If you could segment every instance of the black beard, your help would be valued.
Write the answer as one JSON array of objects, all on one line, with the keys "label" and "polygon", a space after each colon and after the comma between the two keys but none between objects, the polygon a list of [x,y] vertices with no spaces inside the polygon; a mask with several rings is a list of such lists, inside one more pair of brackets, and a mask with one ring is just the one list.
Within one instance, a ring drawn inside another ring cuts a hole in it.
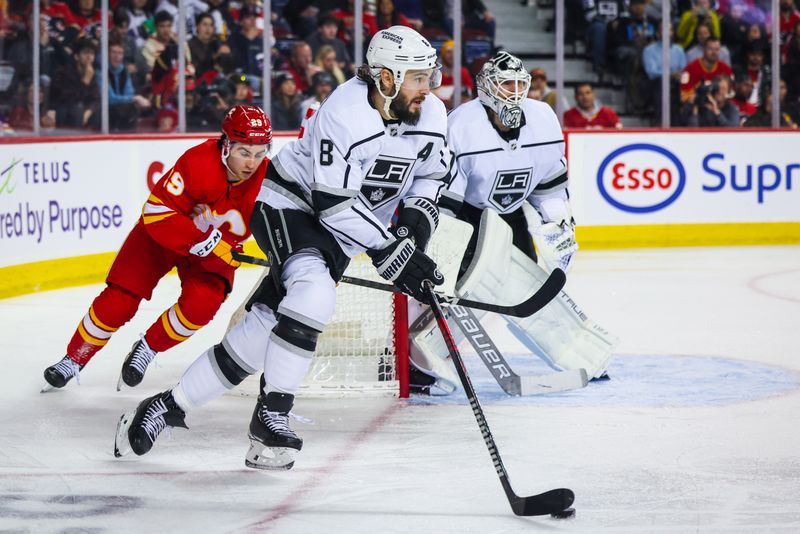
[{"label": "black beard", "polygon": [[402,94],[398,94],[392,101],[389,108],[393,113],[401,122],[414,126],[417,124],[421,116],[421,107],[415,114],[409,111],[410,102]]}]

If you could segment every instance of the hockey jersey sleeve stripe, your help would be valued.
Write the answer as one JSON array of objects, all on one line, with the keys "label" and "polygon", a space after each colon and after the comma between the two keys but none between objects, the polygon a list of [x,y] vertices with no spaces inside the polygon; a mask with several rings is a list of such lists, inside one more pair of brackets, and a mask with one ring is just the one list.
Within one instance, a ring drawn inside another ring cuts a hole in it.
[{"label": "hockey jersey sleeve stripe", "polygon": [[358,195],[359,191],[357,190],[342,188],[334,188],[318,182],[312,183],[312,194],[317,191],[328,194],[343,197],[354,197]]},{"label": "hockey jersey sleeve stripe", "polygon": [[329,224],[324,221],[323,219],[319,219],[322,225],[329,229],[333,233],[339,234],[341,239],[345,239],[366,250],[370,247],[361,243],[347,234],[335,228]]},{"label": "hockey jersey sleeve stripe", "polygon": [[482,154],[503,151],[503,148],[492,148],[494,149],[489,149],[477,151],[460,153],[461,154],[456,155],[456,160],[457,160],[463,157]]},{"label": "hockey jersey sleeve stripe", "polygon": [[269,190],[276,192],[290,200],[301,210],[306,213],[313,214],[313,208],[303,196],[298,196],[292,191],[273,181],[265,181],[263,187]]},{"label": "hockey jersey sleeve stripe", "polygon": [[460,210],[464,199],[462,195],[458,195],[448,190],[444,190],[441,194],[438,203],[441,208],[447,209],[451,211],[456,215]]},{"label": "hockey jersey sleeve stripe", "polygon": [[[355,198],[349,198],[337,204],[335,204],[323,210],[318,211],[317,216],[321,218],[329,217],[353,207],[358,200]],[[319,204],[315,199],[315,205],[317,208],[319,210]]]},{"label": "hockey jersey sleeve stripe", "polygon": [[145,225],[155,223],[177,214],[175,212],[172,212],[159,215],[143,215],[143,221]]},{"label": "hockey jersey sleeve stripe", "polygon": [[391,236],[387,233],[386,229],[383,228],[379,225],[371,218],[366,215],[359,210],[355,204],[352,208],[354,212],[358,214],[362,218],[376,228],[380,234],[384,239],[391,239]]},{"label": "hockey jersey sleeve stripe", "polygon": [[154,204],[150,202],[146,202],[143,209],[143,214],[148,215],[153,215],[166,213],[171,212],[175,211],[171,208],[162,204]]},{"label": "hockey jersey sleeve stripe", "polygon": [[565,171],[564,173],[551,180],[537,184],[533,193],[537,195],[548,194],[563,189],[567,188],[568,178],[567,174]]}]

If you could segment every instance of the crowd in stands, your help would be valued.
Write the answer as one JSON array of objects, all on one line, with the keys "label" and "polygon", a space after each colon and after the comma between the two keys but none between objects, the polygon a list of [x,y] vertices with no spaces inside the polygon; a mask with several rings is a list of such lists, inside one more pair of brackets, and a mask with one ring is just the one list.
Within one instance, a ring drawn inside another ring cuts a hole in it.
[{"label": "crowd in stands", "polygon": [[[186,42],[178,46],[178,0],[110,0],[108,68],[109,127],[111,131],[175,131],[178,125],[178,53],[185,57],[187,127],[189,131],[216,130],[224,113],[236,103],[263,103],[261,92],[264,61],[271,62],[271,116],[275,130],[297,130],[309,106],[325,98],[338,85],[354,75],[361,58],[354,58],[354,21],[352,0],[271,0],[269,54],[264,55],[264,12],[262,0],[186,0]],[[40,128],[68,131],[100,129],[101,117],[101,33],[103,24],[100,0],[40,0],[41,16],[37,25],[40,41]],[[32,2],[28,0],[0,0],[0,121],[15,130],[32,130],[34,104],[32,100]],[[452,106],[452,16],[448,0],[364,0],[363,35],[365,45],[377,30],[400,24],[417,28],[443,53],[446,85],[440,91]],[[480,0],[463,0],[462,9],[464,38],[480,45],[467,59],[478,67],[494,50],[495,18]],[[461,75],[465,90],[462,100],[472,97],[474,69],[463,68]]]},{"label": "crowd in stands", "polygon": [[[262,0],[186,0],[186,42],[178,46],[178,0],[110,0],[109,20],[103,22],[99,0],[39,0],[42,14],[38,22],[41,95],[37,104],[32,101],[32,8],[30,0],[0,0],[0,122],[17,131],[31,130],[35,106],[39,107],[41,129],[98,131],[101,120],[101,27],[109,27],[108,68],[109,127],[113,132],[177,130],[178,54],[184,54],[187,120],[188,131],[213,131],[231,105],[261,102],[263,62],[268,60],[272,71],[270,115],[276,130],[296,130],[310,105],[322,100],[337,86],[354,75],[363,58],[355,58],[353,0],[271,0],[269,54],[264,55],[264,12]],[[761,126],[770,124],[770,16],[768,0],[673,0],[673,20],[669,21],[672,124],[678,126]],[[661,42],[660,0],[567,0],[568,38],[585,38],[591,63],[600,79],[620,80],[626,93],[624,114],[648,117],[660,124]],[[436,93],[450,109],[454,101],[453,26],[452,3],[447,0],[364,0],[363,29],[364,44],[379,30],[399,23],[420,30],[440,52],[444,81]],[[462,0],[461,102],[475,97],[474,76],[494,50],[495,17],[481,0]],[[780,0],[781,92],[781,123],[792,128],[800,121],[800,14],[794,0]],[[564,126],[620,128],[620,119],[611,108],[596,103],[593,86],[584,82],[574,88],[576,106],[565,113]],[[556,97],[542,69],[533,69],[530,95],[556,107]]]},{"label": "crowd in stands", "polygon": [[[661,31],[668,26],[670,35],[669,66],[672,101],[670,105],[673,126],[729,127],[750,126],[770,126],[771,122],[765,118],[771,113],[771,41],[772,13],[770,0],[671,0],[672,20],[662,24],[661,0],[567,0],[568,39],[584,39],[593,69],[601,83],[610,78],[625,87],[625,114],[651,118],[653,124],[660,124],[662,63]],[[800,16],[797,0],[779,0],[779,36],[781,91],[781,125],[794,128],[800,121],[798,106],[800,99]]]}]

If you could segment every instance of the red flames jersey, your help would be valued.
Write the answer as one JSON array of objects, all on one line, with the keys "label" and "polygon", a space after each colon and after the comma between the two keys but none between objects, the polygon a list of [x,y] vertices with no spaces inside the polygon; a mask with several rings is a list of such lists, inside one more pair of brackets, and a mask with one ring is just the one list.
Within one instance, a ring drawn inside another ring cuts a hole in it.
[{"label": "red flames jersey", "polygon": [[249,179],[235,184],[228,182],[226,169],[222,162],[216,139],[211,139],[186,151],[175,164],[156,184],[144,206],[140,223],[151,237],[162,246],[184,256],[189,255],[189,249],[204,238],[211,225],[221,231],[226,242],[234,246],[246,240],[250,235],[249,223],[256,199],[266,172],[269,159],[265,159]]}]

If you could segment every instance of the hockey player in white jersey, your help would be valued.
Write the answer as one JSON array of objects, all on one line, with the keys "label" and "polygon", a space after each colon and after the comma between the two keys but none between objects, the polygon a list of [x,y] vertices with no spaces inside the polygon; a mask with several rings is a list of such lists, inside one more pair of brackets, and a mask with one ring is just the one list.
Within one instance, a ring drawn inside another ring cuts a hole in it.
[{"label": "hockey player in white jersey", "polygon": [[[247,466],[264,469],[288,469],[294,464],[294,454],[302,448],[302,441],[289,426],[288,416],[296,393],[309,367],[317,339],[334,314],[335,288],[351,257],[366,251],[380,275],[404,292],[424,301],[424,282],[444,283],[436,265],[423,251],[438,222],[437,198],[449,175],[450,157],[446,143],[446,111],[441,101],[427,96],[439,84],[440,72],[435,49],[413,29],[397,26],[378,32],[371,41],[359,76],[338,87],[309,120],[303,136],[282,149],[271,161],[252,219],[253,236],[272,261],[271,273],[252,296],[244,319],[227,333],[221,343],[201,355],[184,374],[175,388],[143,401],[136,410],[122,416],[118,426],[115,455],[147,453],[164,427],[184,425],[184,415],[236,386],[249,375],[263,369],[261,388],[249,429],[251,446],[245,458]],[[390,230],[390,219],[399,207],[397,224]]]},{"label": "hockey player in white jersey", "polygon": [[[567,272],[577,249],[567,187],[568,180],[563,133],[556,115],[546,103],[526,98],[531,79],[520,60],[502,50],[487,62],[477,76],[478,98],[458,107],[448,117],[448,142],[455,161],[451,172],[452,178],[439,200],[442,211],[472,224],[475,229],[464,257],[456,289],[460,296],[490,301],[504,298],[513,303],[532,286],[544,280],[543,272],[537,265],[536,242],[546,268],[558,267]],[[610,354],[612,337],[595,324],[583,325],[590,334],[574,333],[572,322],[579,323],[586,315],[580,312],[573,321],[574,310],[558,310],[566,294],[562,292],[561,298],[534,316],[527,318],[507,318],[511,331],[528,347],[556,369],[586,369],[589,378],[603,376]],[[424,319],[413,328],[411,345],[412,363],[440,380],[430,392],[448,393],[456,381],[450,362],[439,361],[448,352],[429,331],[435,326]],[[523,207],[526,203],[533,207],[540,221],[532,237]],[[516,267],[516,276],[499,275],[510,272],[509,264]],[[477,262],[478,254],[485,257]]]}]

